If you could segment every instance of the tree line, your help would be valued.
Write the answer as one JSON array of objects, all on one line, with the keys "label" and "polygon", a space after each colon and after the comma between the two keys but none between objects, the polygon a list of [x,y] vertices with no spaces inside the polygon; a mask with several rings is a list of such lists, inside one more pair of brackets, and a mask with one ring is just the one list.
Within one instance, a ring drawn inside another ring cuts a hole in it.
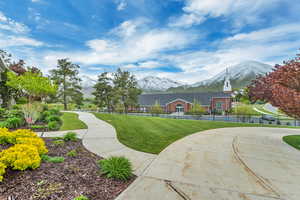
[{"label": "tree line", "polygon": [[[3,50],[0,50],[0,56],[2,61],[9,67],[0,73],[0,99],[2,99],[2,107],[8,107],[13,99],[19,102],[32,102],[37,100],[49,103],[55,103],[59,102],[63,103],[65,111],[68,109],[68,104],[73,103],[79,106],[83,104],[82,81],[79,75],[80,66],[71,62],[69,59],[58,59],[56,68],[49,71],[49,75],[44,75],[39,68],[26,65],[25,61],[21,60],[16,62],[11,60],[12,56]],[[119,69],[109,77],[106,72],[99,75],[97,82],[94,87],[95,91],[92,93],[95,97],[94,103],[101,108],[105,108],[109,111],[127,112],[132,107],[136,106],[138,101],[138,95],[140,95],[142,91],[137,86],[137,80],[130,72]]]}]

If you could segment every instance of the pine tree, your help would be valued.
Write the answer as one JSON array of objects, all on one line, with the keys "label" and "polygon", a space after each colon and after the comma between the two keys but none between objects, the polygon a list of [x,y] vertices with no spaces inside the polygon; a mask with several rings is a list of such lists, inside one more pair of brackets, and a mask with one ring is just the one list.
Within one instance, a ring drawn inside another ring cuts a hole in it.
[{"label": "pine tree", "polygon": [[95,97],[95,101],[97,105],[101,108],[102,108],[106,107],[110,112],[112,110],[112,106],[113,102],[112,103],[113,98],[113,94],[112,79],[108,77],[108,73],[106,72],[103,73],[98,76],[98,78],[97,82],[94,86],[95,91],[92,93]]},{"label": "pine tree", "polygon": [[141,93],[141,91],[137,86],[137,82],[134,76],[132,75],[127,71],[123,71],[120,69],[118,69],[114,76],[113,82],[114,86],[114,96],[118,98],[117,100],[115,98],[115,103],[120,103],[124,105],[125,111],[126,113],[131,105],[133,107],[137,105],[138,97]]},{"label": "pine tree", "polygon": [[83,100],[83,93],[81,92],[82,88],[80,84],[81,84],[81,79],[78,77],[79,71],[80,66],[78,65],[74,64],[67,59],[59,59],[58,62],[57,69],[51,70],[50,72],[50,76],[53,81],[59,86],[58,93],[58,98],[61,99],[64,105],[64,109],[67,110],[69,106],[67,106],[69,102],[73,102],[80,105]]}]

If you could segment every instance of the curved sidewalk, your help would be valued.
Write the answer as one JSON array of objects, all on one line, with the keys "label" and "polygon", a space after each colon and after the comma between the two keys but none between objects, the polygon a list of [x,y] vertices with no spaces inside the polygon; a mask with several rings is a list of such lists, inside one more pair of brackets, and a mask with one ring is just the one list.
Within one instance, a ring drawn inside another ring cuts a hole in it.
[{"label": "curved sidewalk", "polygon": [[79,115],[79,119],[85,123],[89,127],[86,133],[83,137],[83,145],[90,151],[102,157],[106,158],[110,156],[124,156],[129,159],[132,163],[134,171],[134,174],[138,175],[138,176],[142,174],[151,163],[157,156],[157,155],[136,151],[122,144],[118,141],[116,132],[114,128],[109,124],[99,119],[90,113],[82,112],[74,112]]},{"label": "curved sidewalk", "polygon": [[280,200],[298,200],[300,195],[300,151],[290,146],[282,141],[282,137],[285,135],[299,134],[299,130],[295,129],[273,128],[225,128],[221,129],[210,130],[191,135],[175,142],[162,151],[143,174],[134,181],[116,200],[154,200],[158,199],[169,200]]}]

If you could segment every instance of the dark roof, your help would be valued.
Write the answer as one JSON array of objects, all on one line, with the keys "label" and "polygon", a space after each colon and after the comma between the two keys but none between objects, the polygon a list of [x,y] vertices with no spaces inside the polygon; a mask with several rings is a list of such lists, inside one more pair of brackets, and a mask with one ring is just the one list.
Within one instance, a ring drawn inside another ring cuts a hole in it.
[{"label": "dark roof", "polygon": [[146,106],[154,105],[156,101],[161,105],[165,105],[177,99],[181,99],[188,102],[192,102],[191,103],[195,100],[199,102],[203,105],[210,105],[211,99],[214,98],[230,98],[231,94],[230,93],[218,92],[205,92],[203,93],[180,93],[160,94],[143,94],[139,96],[138,101],[139,105]]}]

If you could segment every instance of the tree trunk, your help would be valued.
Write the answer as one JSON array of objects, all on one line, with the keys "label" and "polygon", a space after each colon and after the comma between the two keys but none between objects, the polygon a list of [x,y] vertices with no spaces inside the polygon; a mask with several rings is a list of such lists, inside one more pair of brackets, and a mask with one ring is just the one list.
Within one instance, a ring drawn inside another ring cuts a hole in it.
[{"label": "tree trunk", "polygon": [[63,98],[64,110],[65,110],[69,109],[67,108],[67,104],[66,89],[66,77],[64,74],[63,85]]}]

